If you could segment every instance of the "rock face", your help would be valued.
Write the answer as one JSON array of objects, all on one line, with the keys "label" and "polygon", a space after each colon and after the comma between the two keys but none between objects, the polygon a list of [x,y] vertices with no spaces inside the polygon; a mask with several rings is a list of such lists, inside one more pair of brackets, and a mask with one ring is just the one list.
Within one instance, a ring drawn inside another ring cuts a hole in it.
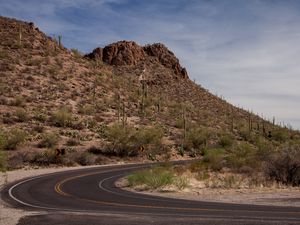
[{"label": "rock face", "polygon": [[129,66],[136,65],[140,62],[150,57],[154,58],[161,64],[167,68],[173,70],[174,74],[182,78],[187,79],[188,75],[186,69],[181,67],[179,61],[174,54],[164,45],[160,43],[149,45],[142,47],[132,41],[121,41],[109,45],[103,48],[97,48],[93,50],[93,52],[85,56],[94,60],[98,60],[102,61],[111,65],[120,66]]},{"label": "rock face", "polygon": [[178,59],[176,57],[173,52],[172,52],[164,45],[160,43],[155,43],[157,44],[149,45],[148,45],[143,48],[146,53],[150,56],[153,56],[157,58],[161,64],[168,68],[173,70],[176,75],[179,75],[183,77],[181,78],[188,78],[188,75],[186,69],[181,67],[181,66]]},{"label": "rock face", "polygon": [[107,46],[103,49],[103,61],[109,64],[118,66],[129,65],[135,65],[140,61],[145,59],[145,54],[142,48],[134,42],[124,41],[119,41],[121,42],[114,43]]},{"label": "rock face", "polygon": [[99,47],[95,49],[94,49],[92,53],[87,54],[86,57],[94,60],[98,60],[103,61],[103,49]]}]

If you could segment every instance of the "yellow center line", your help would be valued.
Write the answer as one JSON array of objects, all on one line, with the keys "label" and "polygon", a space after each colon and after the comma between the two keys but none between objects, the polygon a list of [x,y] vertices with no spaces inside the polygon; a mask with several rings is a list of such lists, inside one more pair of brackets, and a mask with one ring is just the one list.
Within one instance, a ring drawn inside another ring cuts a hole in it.
[{"label": "yellow center line", "polygon": [[[62,191],[62,185],[69,181],[79,178],[87,176],[99,174],[104,173],[102,172],[93,172],[95,173],[91,173],[70,177],[65,179],[57,183],[54,188],[55,192],[63,196],[71,197],[82,201],[93,203],[109,205],[113,206],[132,207],[142,208],[161,209],[168,209],[181,210],[202,211],[216,211],[220,212],[229,211],[233,211],[254,212],[258,212],[262,213],[263,212],[267,213],[272,211],[247,210],[245,209],[234,209],[236,210],[230,209],[219,209],[199,208],[194,208],[178,207],[166,206],[168,207],[162,206],[141,205],[131,204],[121,203],[102,201],[98,200],[94,200],[83,198],[78,197],[74,195]],[[275,212],[278,213],[285,213],[289,214],[298,213],[300,212],[296,212],[290,211],[292,212]],[[109,171],[105,171],[105,173],[108,172],[112,172],[116,170],[111,170]]]}]

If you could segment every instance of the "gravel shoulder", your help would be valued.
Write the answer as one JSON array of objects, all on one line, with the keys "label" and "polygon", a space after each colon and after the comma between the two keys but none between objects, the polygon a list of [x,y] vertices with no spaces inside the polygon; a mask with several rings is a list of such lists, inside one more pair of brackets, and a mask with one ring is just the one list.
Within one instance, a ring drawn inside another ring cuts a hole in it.
[{"label": "gravel shoulder", "polygon": [[157,190],[145,190],[137,188],[131,188],[127,186],[127,182],[124,178],[116,181],[116,186],[120,187],[126,190],[145,194],[159,196],[164,197],[184,199],[201,201],[218,202],[227,203],[250,204],[261,205],[284,206],[289,206],[300,207],[300,188],[267,188],[263,187],[254,189],[232,189],[210,188],[201,188],[191,185],[187,188],[181,191],[177,190],[171,190],[167,188],[161,191]]}]

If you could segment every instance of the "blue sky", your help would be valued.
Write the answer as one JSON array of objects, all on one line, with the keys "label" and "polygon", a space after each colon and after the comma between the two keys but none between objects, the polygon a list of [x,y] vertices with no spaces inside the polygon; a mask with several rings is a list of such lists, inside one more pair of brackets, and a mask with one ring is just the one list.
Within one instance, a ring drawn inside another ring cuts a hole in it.
[{"label": "blue sky", "polygon": [[268,118],[275,116],[276,120],[289,123],[294,127],[300,129],[300,16],[300,0],[169,0],[42,0],[0,0],[0,14],[6,16],[34,22],[40,29],[49,35],[62,35],[64,45],[69,48],[76,48],[83,52],[89,52],[96,47],[120,40],[133,40],[140,44],[160,42],[164,43],[177,55],[181,62],[188,70],[190,77],[212,92],[224,96],[227,101],[253,111]]}]

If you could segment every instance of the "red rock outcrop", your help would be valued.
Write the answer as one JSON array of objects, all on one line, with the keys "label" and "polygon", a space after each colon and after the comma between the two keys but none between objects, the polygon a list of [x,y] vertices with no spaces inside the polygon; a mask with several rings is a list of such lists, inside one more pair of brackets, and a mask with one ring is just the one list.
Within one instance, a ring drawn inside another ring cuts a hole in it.
[{"label": "red rock outcrop", "polygon": [[103,61],[109,64],[118,66],[129,65],[135,65],[140,61],[145,59],[145,53],[143,50],[143,48],[138,45],[134,42],[130,41],[119,41],[121,42],[114,43],[107,46],[103,49]]},{"label": "red rock outcrop", "polygon": [[176,57],[173,52],[172,52],[164,45],[160,43],[155,43],[157,44],[147,45],[143,48],[146,53],[150,56],[158,57],[157,58],[161,64],[168,68],[173,70],[176,75],[179,75],[183,77],[181,78],[188,78],[188,75],[186,69],[181,67],[181,66],[178,59]]},{"label": "red rock outcrop", "polygon": [[95,60],[98,60],[103,61],[103,49],[99,47],[95,49],[94,49],[92,53],[87,54],[85,57]]},{"label": "red rock outcrop", "polygon": [[94,49],[92,53],[85,56],[89,58],[96,60],[100,60],[107,63],[111,65],[122,66],[127,66],[136,65],[140,62],[144,60],[148,57],[156,58],[158,62],[167,68],[172,70],[176,76],[186,79],[188,78],[188,75],[186,69],[182,67],[173,52],[170,51],[165,45],[158,43],[142,47],[138,45],[132,41],[121,41],[109,45],[103,48],[98,48]]}]

